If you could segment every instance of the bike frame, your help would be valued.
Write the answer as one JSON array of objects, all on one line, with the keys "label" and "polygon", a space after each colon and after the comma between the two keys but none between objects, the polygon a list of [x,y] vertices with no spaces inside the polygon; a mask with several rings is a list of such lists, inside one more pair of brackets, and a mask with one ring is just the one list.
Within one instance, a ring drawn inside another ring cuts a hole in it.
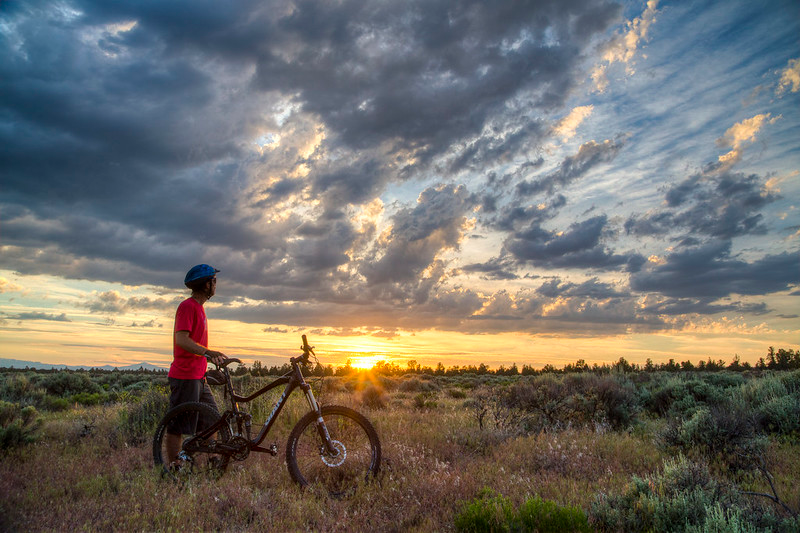
[{"label": "bike frame", "polygon": [[[297,358],[291,358],[291,371],[271,382],[249,396],[241,396],[235,392],[227,367],[223,369],[225,377],[225,386],[226,396],[230,396],[231,408],[224,412],[218,422],[198,433],[193,441],[203,440],[217,432],[224,424],[228,425],[231,435],[244,437],[248,442],[249,450],[276,455],[277,451],[274,446],[266,448],[260,446],[266,437],[289,398],[295,389],[299,388],[303,391],[311,411],[317,413],[317,426],[321,439],[329,453],[336,455],[336,449],[331,439],[321,413],[321,408],[315,398],[310,386],[306,381],[300,366],[300,362],[307,362],[310,346],[306,352],[307,345],[304,335],[304,355]],[[267,392],[282,385],[286,385],[284,391],[273,407],[271,412],[255,439],[250,439],[250,416],[241,412],[239,406],[240,402],[247,403],[257,398]],[[235,432],[231,424],[233,419],[237,419],[237,427]],[[242,435],[242,417],[244,421],[246,435]],[[229,448],[225,445],[220,443],[216,446],[221,449]],[[234,452],[238,450],[231,449],[227,452]],[[199,448],[206,448],[203,444]],[[188,446],[193,447],[194,442]]]},{"label": "bike frame", "polygon": [[[240,413],[239,402],[248,403],[269,391],[282,385],[286,386],[282,394],[273,406],[272,410],[255,438],[250,440],[249,431],[247,436],[252,451],[271,453],[271,449],[260,447],[291,394],[298,388],[302,390],[311,410],[320,414],[320,407],[314,396],[311,386],[306,382],[298,362],[292,361],[292,370],[285,375],[280,377],[248,396],[241,396],[234,391],[231,378],[226,379],[226,392],[230,396],[232,409],[225,412],[222,417],[223,420],[229,420],[231,414],[235,416]],[[235,433],[231,427],[232,434],[241,434],[241,427]],[[245,422],[249,426],[249,418]]]}]

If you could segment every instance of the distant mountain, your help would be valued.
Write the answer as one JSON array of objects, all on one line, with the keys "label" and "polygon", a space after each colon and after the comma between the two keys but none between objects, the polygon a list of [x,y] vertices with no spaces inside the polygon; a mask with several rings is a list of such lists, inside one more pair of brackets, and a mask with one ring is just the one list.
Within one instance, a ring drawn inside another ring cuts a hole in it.
[{"label": "distant mountain", "polygon": [[110,365],[96,366],[84,365],[74,366],[62,364],[50,364],[13,359],[0,358],[0,368],[17,368],[22,369],[26,368],[43,370],[56,369],[62,369],[77,370],[82,369],[87,370],[91,369],[108,370],[137,370],[142,369],[150,371],[157,370],[168,370],[168,366],[160,366],[145,362],[117,367]]}]

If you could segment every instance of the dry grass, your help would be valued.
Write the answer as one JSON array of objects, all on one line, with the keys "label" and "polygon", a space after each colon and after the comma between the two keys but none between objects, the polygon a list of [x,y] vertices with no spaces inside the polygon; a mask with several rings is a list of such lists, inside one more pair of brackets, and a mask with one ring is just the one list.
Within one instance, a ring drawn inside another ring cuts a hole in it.
[{"label": "dry grass", "polygon": [[[282,459],[286,431],[297,419],[300,407],[293,407],[284,414],[290,420],[280,427],[282,435],[276,439],[281,454],[277,458],[255,454],[231,467],[220,480],[196,480],[181,486],[166,481],[153,469],[150,445],[128,447],[115,436],[119,406],[80,409],[47,417],[38,442],[6,453],[0,461],[0,531],[216,530],[229,531],[262,530],[285,531],[453,531],[453,518],[464,500],[471,500],[485,487],[492,488],[518,505],[534,495],[565,505],[576,505],[588,511],[597,494],[621,490],[634,474],[643,476],[659,469],[665,457],[653,441],[652,421],[632,433],[596,432],[586,429],[510,437],[479,430],[475,416],[462,399],[441,392],[436,398],[436,407],[421,410],[414,408],[413,395],[397,390],[387,394],[387,409],[373,409],[357,405],[375,424],[383,444],[384,465],[380,481],[344,501],[300,491],[291,481]],[[789,482],[798,467],[797,445],[779,444],[770,451],[778,467],[776,479]],[[325,403],[355,404],[357,396],[342,389],[327,393]],[[788,501],[797,501],[797,488],[786,494]],[[90,420],[94,428],[82,437]]]}]

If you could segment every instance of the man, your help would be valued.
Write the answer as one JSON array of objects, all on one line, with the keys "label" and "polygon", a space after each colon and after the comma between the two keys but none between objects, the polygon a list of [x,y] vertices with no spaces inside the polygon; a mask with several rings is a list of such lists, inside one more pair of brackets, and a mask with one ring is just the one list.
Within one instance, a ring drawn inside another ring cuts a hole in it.
[{"label": "man", "polygon": [[[211,404],[216,410],[216,405],[210,389],[204,378],[207,368],[207,357],[217,365],[228,358],[223,353],[208,349],[208,337],[207,320],[203,304],[215,295],[218,270],[206,264],[200,264],[191,268],[185,277],[184,283],[192,292],[191,297],[183,301],[178,307],[175,318],[174,333],[173,360],[168,375],[170,390],[170,409],[182,403],[191,402],[201,402]],[[174,465],[181,445],[181,432],[189,433],[192,429],[184,428],[167,429],[166,450],[170,463]]]}]

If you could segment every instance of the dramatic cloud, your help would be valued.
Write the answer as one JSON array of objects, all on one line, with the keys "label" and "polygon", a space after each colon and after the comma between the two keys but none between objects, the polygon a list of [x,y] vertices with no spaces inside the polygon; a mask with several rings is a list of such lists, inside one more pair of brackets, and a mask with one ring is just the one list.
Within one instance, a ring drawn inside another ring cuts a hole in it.
[{"label": "dramatic cloud", "polygon": [[618,255],[609,250],[602,241],[608,234],[607,227],[608,219],[604,214],[571,225],[567,231],[562,232],[548,231],[537,225],[533,225],[525,230],[517,233],[505,243],[505,248],[520,261],[547,268],[575,268],[604,270],[620,268],[629,264],[631,269],[636,269],[644,260],[636,254]]},{"label": "dramatic cloud", "polygon": [[608,0],[543,1],[500,3],[481,0],[338,1],[130,2],[124,1],[5,2],[0,12],[0,279],[5,324],[13,320],[72,321],[129,335],[158,325],[184,295],[183,274],[201,261],[221,268],[220,289],[211,305],[215,316],[272,336],[308,327],[334,332],[394,337],[437,328],[471,334],[505,332],[599,335],[690,327],[696,316],[742,314],[784,331],[789,295],[797,292],[797,107],[800,81],[795,43],[800,24],[786,3],[767,9],[749,2],[659,5],[656,0],[624,4]]},{"label": "dramatic cloud", "polygon": [[725,172],[721,174],[713,173],[696,174],[669,188],[665,194],[666,207],[641,216],[630,217],[624,225],[629,233],[641,235],[682,235],[686,238],[695,238],[703,235],[715,238],[729,239],[740,235],[766,233],[761,209],[780,198],[777,194],[766,187],[759,176]]},{"label": "dramatic cloud", "polygon": [[765,256],[750,262],[732,256],[730,241],[712,241],[703,245],[684,247],[668,255],[665,261],[659,264],[648,263],[647,267],[631,276],[631,286],[634,291],[655,292],[674,297],[703,297],[722,298],[733,294],[746,295],[762,295],[787,290],[800,282],[800,253],[796,252]]}]

